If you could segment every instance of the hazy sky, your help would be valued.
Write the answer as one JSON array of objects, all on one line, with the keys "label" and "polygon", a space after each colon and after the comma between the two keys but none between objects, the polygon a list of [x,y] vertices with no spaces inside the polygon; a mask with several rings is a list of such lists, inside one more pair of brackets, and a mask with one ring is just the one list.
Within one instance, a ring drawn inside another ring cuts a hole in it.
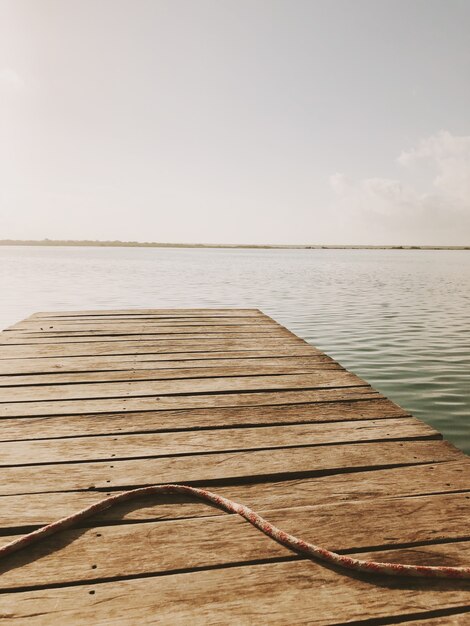
[{"label": "hazy sky", "polygon": [[470,0],[0,0],[0,238],[57,238],[226,243],[470,244]]}]

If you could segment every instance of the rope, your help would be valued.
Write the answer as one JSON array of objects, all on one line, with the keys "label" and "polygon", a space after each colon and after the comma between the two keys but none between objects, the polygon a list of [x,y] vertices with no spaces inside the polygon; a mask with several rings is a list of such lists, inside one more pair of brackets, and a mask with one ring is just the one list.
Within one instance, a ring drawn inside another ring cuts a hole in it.
[{"label": "rope", "polygon": [[250,508],[206,490],[182,485],[165,484],[158,486],[152,486],[130,490],[103,499],[77,512],[16,539],[0,548],[0,558],[29,546],[90,516],[107,509],[119,503],[143,496],[167,494],[179,494],[192,496],[212,503],[228,512],[240,515],[268,536],[285,546],[299,553],[322,560],[340,567],[361,572],[402,576],[449,578],[456,579],[470,579],[470,567],[456,567],[409,565],[361,560],[338,554],[314,544],[309,543],[283,531],[266,520]]}]

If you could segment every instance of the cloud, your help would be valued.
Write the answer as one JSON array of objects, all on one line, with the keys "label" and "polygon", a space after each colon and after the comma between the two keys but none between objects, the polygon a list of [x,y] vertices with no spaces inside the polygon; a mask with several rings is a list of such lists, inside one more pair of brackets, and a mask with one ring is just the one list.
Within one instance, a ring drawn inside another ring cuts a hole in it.
[{"label": "cloud", "polygon": [[352,233],[362,233],[369,243],[418,243],[432,245],[470,245],[470,136],[455,136],[448,132],[442,131],[420,141],[415,147],[402,151],[392,166],[399,166],[400,174],[399,178],[374,178],[354,179],[338,172],[330,177],[330,186],[334,193],[336,214],[345,237]]},{"label": "cloud", "polygon": [[[439,215],[462,214],[470,217],[470,136],[455,136],[448,132],[442,131],[419,142],[417,146],[402,152],[396,160],[402,169],[405,180],[388,178],[370,178],[355,180],[339,173],[330,176],[330,185],[334,192],[339,203],[356,213],[373,213],[386,216],[412,215],[423,218],[430,216],[435,218]],[[422,185],[423,172],[426,183],[423,190]]]},{"label": "cloud", "polygon": [[402,152],[398,159],[398,163],[406,168],[411,168],[416,165],[424,162],[434,168],[437,173],[433,181],[430,196],[434,195],[444,201],[451,207],[470,210],[470,136],[454,136],[444,130],[435,135],[421,141],[417,147],[407,151]]},{"label": "cloud", "polygon": [[394,215],[397,211],[422,210],[420,198],[413,189],[406,186],[400,180],[380,178],[369,178],[356,181],[338,173],[330,176],[330,185],[342,202],[355,212],[372,212],[383,215]]},{"label": "cloud", "polygon": [[6,92],[18,91],[24,88],[25,84],[23,79],[21,77],[16,71],[11,68],[0,68],[0,90]]}]

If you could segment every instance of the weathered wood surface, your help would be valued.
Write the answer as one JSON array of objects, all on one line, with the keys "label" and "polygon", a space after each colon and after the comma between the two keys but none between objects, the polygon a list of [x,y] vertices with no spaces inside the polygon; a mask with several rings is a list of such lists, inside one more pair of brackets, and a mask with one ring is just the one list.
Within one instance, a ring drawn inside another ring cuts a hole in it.
[{"label": "weathered wood surface", "polygon": [[76,337],[98,337],[102,335],[110,336],[129,335],[141,336],[167,334],[175,336],[190,334],[216,334],[235,333],[242,334],[287,335],[291,332],[271,323],[237,323],[223,324],[212,322],[196,325],[185,322],[176,323],[170,326],[160,323],[134,324],[122,322],[116,323],[91,323],[77,325],[69,322],[45,327],[34,324],[5,331],[2,338],[5,342],[14,338],[45,338],[68,339]]},{"label": "weathered wood surface", "polygon": [[172,339],[184,339],[187,335],[206,336],[224,336],[228,334],[247,335],[247,337],[262,335],[266,337],[273,336],[282,337],[292,335],[291,331],[274,324],[258,323],[254,324],[238,323],[223,324],[212,322],[196,325],[185,322],[176,323],[171,326],[165,324],[153,322],[130,324],[123,322],[109,323],[92,322],[77,325],[70,322],[45,327],[31,324],[5,331],[2,337],[2,342],[31,339],[56,340],[60,341],[67,340],[84,339],[88,341],[99,341],[101,336],[118,338],[126,335],[134,339],[145,339],[150,335],[155,335],[158,339],[162,335],[168,335]]},{"label": "weathered wood surface", "polygon": [[[204,338],[203,340],[179,338],[168,340],[160,339],[156,340],[140,339],[109,341],[95,341],[85,344],[74,343],[22,345],[2,345],[1,354],[3,359],[10,359],[63,356],[78,356],[131,355],[139,353],[155,354],[218,351],[228,351],[237,352],[241,350],[249,350],[253,351],[279,348],[281,350],[285,349],[287,339],[291,346],[290,351],[297,349],[307,351],[301,340],[289,336],[276,338],[255,337],[242,339]],[[308,354],[315,353],[314,348],[308,348]]]},{"label": "weathered wood surface", "polygon": [[[51,346],[66,346],[78,344],[93,344],[105,342],[112,344],[114,342],[126,343],[133,342],[155,342],[164,340],[174,342],[175,346],[180,341],[196,341],[209,339],[222,341],[235,339],[240,340],[251,340],[260,338],[277,339],[285,337],[287,333],[256,333],[226,332],[224,333],[183,333],[175,335],[169,334],[159,334],[149,333],[142,337],[137,334],[130,334],[87,336],[63,337],[8,337],[0,342],[1,345],[10,346],[40,346],[44,345]],[[85,346],[92,351],[94,346]]]},{"label": "weathered wood surface", "polygon": [[[2,614],[14,624],[39,626],[69,624],[165,624],[244,624],[304,624],[324,626],[369,620],[394,619],[391,623],[406,622],[409,617],[432,615],[447,609],[468,615],[468,606],[465,601],[470,591],[470,582],[400,581],[388,578],[380,580],[379,586],[369,577],[346,577],[328,568],[308,560],[291,560],[286,562],[274,562],[132,579],[16,593],[2,596]],[[379,553],[382,559],[419,562],[436,553],[437,548],[424,546],[412,551],[391,550]],[[470,556],[467,544],[444,545],[443,553],[458,560],[462,553]],[[377,552],[361,552],[353,555],[365,559],[376,558]]]},{"label": "weathered wood surface", "polygon": [[419,619],[412,619],[412,621],[404,621],[399,623],[408,626],[466,626],[470,620],[470,605],[464,613],[459,612],[455,614],[453,609],[438,611],[442,614],[438,617]]},{"label": "weathered wood surface", "polygon": [[[275,480],[226,486],[222,484],[216,487],[217,492],[236,501],[245,503],[257,511],[271,507],[276,509],[381,498],[420,495],[435,495],[460,492],[469,495],[470,489],[468,478],[468,459],[454,461],[404,466],[380,470],[369,469],[358,476],[355,472],[322,475],[317,477],[289,479],[285,477]],[[94,491],[69,491],[65,492],[49,492],[46,499],[43,493],[3,496],[4,505],[0,510],[0,526],[5,529],[40,526],[65,516],[72,511],[88,506],[96,502],[103,495]],[[220,515],[226,515],[223,511],[200,502],[172,496],[165,498],[144,498],[116,506],[96,516],[95,521],[139,520],[146,521]]]},{"label": "weathered wood surface", "polygon": [[17,389],[0,387],[0,403],[23,402],[80,399],[138,397],[161,395],[186,395],[198,393],[220,393],[238,391],[244,392],[262,390],[339,388],[344,387],[360,387],[365,385],[360,378],[348,372],[340,370],[334,373],[329,370],[325,372],[318,371],[312,373],[266,376],[246,376],[203,378],[193,378],[189,380],[176,380],[156,381],[151,379],[144,381],[122,381],[61,385],[50,384],[46,386],[31,385]]},{"label": "weathered wood surface", "polygon": [[145,318],[149,317],[158,318],[166,317],[177,318],[189,318],[191,319],[213,317],[231,317],[235,318],[246,317],[255,317],[263,319],[268,319],[259,309],[243,308],[230,309],[226,308],[197,308],[155,309],[136,309],[93,310],[89,310],[46,312],[37,312],[31,315],[29,319],[81,318],[90,317],[102,319],[103,318]]},{"label": "weathered wood surface", "polygon": [[[0,334],[0,522],[0,545],[21,533],[96,502],[104,493],[168,481],[203,485],[250,506],[284,529],[330,548],[371,558],[399,562],[468,565],[470,561],[467,522],[470,511],[470,460],[427,425],[409,415],[331,359],[255,309],[172,309],[37,313]],[[464,624],[470,605],[470,583],[395,580],[349,575],[299,557],[261,534],[238,517],[180,496],[125,503],[0,563],[1,624],[254,624],[343,624],[352,622]]]},{"label": "weathered wood surface", "polygon": [[388,440],[433,439],[440,438],[439,433],[429,426],[413,418],[401,418],[378,421],[373,420],[357,421],[352,424],[339,423],[288,425],[259,428],[239,428],[215,430],[195,430],[160,433],[132,434],[124,434],[117,436],[74,437],[64,439],[42,440],[29,440],[21,442],[21,458],[18,457],[18,441],[0,443],[0,466],[15,465],[21,464],[24,458],[28,458],[30,463],[53,463],[88,460],[110,460],[114,457],[121,458],[169,456],[214,452],[283,448],[301,446],[309,447],[313,446]]},{"label": "weathered wood surface", "polygon": [[38,417],[5,418],[1,420],[0,440],[36,439],[41,438],[73,437],[83,433],[90,435],[97,435],[119,433],[171,431],[231,427],[264,426],[278,424],[313,423],[351,421],[366,419],[385,419],[410,416],[407,412],[383,397],[370,396],[365,399],[297,403],[289,405],[270,405],[153,411],[74,415],[62,415]]},{"label": "weathered wood surface", "polygon": [[[355,471],[404,465],[440,462],[456,460],[462,457],[453,447],[436,441],[403,441],[360,444],[317,446],[313,450],[309,447],[292,447],[277,451],[272,449],[191,454],[167,457],[150,457],[109,461],[69,462],[66,467],[61,462],[38,466],[33,464],[13,467],[2,467],[1,474],[0,495],[64,490],[124,488],[169,482],[194,483],[204,483],[225,481],[238,482],[245,480],[263,480],[267,478],[303,474],[314,475],[344,471]],[[23,463],[30,463],[26,455]]]},{"label": "weathered wood surface", "polygon": [[[17,587],[35,587],[39,579],[42,586],[100,579],[114,579],[122,576],[124,563],[126,576],[136,576],[148,573],[154,574],[254,562],[292,556],[292,552],[260,532],[237,515],[220,516],[107,526],[98,528],[67,530],[34,546],[26,552],[8,557],[0,565],[0,591]],[[463,541],[468,537],[466,522],[470,514],[470,501],[465,494],[449,494],[430,498],[399,498],[349,503],[348,508],[341,504],[260,511],[262,516],[288,532],[340,552],[418,545],[430,542],[438,543],[446,540]],[[463,566],[470,554],[470,546],[453,560]],[[437,554],[445,558],[446,548],[436,547]],[[0,545],[4,545],[14,537],[0,537]],[[55,556],[59,549],[61,554],[60,560]]]},{"label": "weathered wood surface", "polygon": [[289,391],[274,388],[268,391],[231,393],[187,395],[168,395],[144,397],[129,397],[102,399],[58,400],[0,403],[0,418],[15,417],[41,416],[138,411],[146,411],[200,408],[300,404],[311,402],[330,402],[346,400],[361,400],[371,398],[381,398],[380,394],[368,386],[355,386],[350,387],[323,389],[312,389]]},{"label": "weathered wood surface", "polygon": [[33,359],[0,359],[0,376],[6,375],[18,376],[22,374],[27,375],[65,373],[90,373],[110,371],[157,369],[193,368],[199,370],[211,367],[233,366],[237,367],[252,366],[259,364],[263,366],[276,365],[282,366],[285,361],[286,367],[296,363],[299,367],[307,362],[311,364],[334,363],[330,358],[320,353],[310,353],[310,346],[293,354],[292,349],[271,351],[239,351],[235,353],[225,352],[201,353],[202,352],[167,354],[143,354],[82,357],[54,358],[40,357]]},{"label": "weathered wood surface", "polygon": [[[0,377],[0,387],[54,385],[72,383],[89,383],[124,382],[138,380],[171,380],[209,378],[222,378],[237,376],[266,376],[294,374],[306,374],[321,370],[342,369],[340,365],[332,361],[324,361],[312,360],[304,365],[300,363],[290,365],[288,360],[283,364],[265,364],[262,359],[245,360],[247,365],[243,366],[243,360],[241,365],[234,365],[214,367],[180,368],[152,369],[151,365],[146,369],[130,369],[67,373],[24,375],[19,374],[10,376],[4,375]],[[255,361],[254,365],[251,361]]]}]

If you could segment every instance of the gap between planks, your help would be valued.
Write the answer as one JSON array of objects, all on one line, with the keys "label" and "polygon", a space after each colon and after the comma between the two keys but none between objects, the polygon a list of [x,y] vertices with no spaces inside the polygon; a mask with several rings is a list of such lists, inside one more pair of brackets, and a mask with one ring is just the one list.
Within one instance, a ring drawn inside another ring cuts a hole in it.
[{"label": "gap between planks", "polygon": [[[45,586],[89,582],[97,579],[111,580],[122,577],[124,561],[127,577],[197,570],[295,556],[292,551],[269,538],[237,515],[228,515],[108,526],[85,529],[71,529],[30,547],[28,551],[10,555],[0,565],[0,590],[30,587]],[[341,553],[400,549],[400,562],[466,565],[470,558],[470,540],[464,524],[470,511],[470,501],[465,494],[448,494],[431,498],[408,498],[380,499],[327,505],[261,510],[260,515],[287,532]],[[446,525],[446,532],[436,532],[436,525]],[[15,537],[1,537],[1,546]],[[55,553],[59,549],[62,558],[57,559]],[[359,518],[362,523],[350,523]],[[415,523],[419,514],[420,524]],[[391,560],[397,560],[391,552]],[[372,557],[380,561],[380,555]],[[468,590],[470,582],[465,581]]]},{"label": "gap between planks", "polygon": [[[5,418],[1,422],[11,432],[19,432],[21,422],[39,436],[50,434],[57,425],[61,433],[71,437],[61,441],[44,439],[39,442],[24,444],[23,457],[38,461],[48,445],[52,445],[53,453],[67,457],[63,464],[35,465],[28,467],[5,468],[3,472],[5,484],[2,494],[7,501],[21,508],[29,499],[47,501],[46,492],[59,488],[71,490],[62,494],[49,492],[56,508],[62,495],[68,498],[97,497],[97,494],[76,490],[85,489],[117,490],[130,486],[155,482],[168,482],[168,475],[182,482],[218,484],[227,490],[248,491],[255,496],[259,488],[258,503],[261,508],[301,526],[299,535],[317,531],[326,542],[330,531],[332,542],[339,541],[346,527],[348,546],[340,549],[349,551],[374,545],[375,549],[393,546],[392,552],[398,560],[409,557],[415,562],[420,558],[435,558],[453,554],[453,544],[446,543],[444,547],[438,542],[460,541],[458,545],[470,553],[464,542],[462,516],[468,515],[468,495],[458,494],[418,498],[415,490],[465,490],[465,479],[468,475],[467,457],[445,442],[433,441],[419,441],[419,431],[434,436],[435,431],[410,417],[404,418],[403,411],[366,386],[320,389],[300,388],[293,390],[282,386],[297,379],[299,385],[305,385],[307,380],[328,380],[330,385],[343,376],[342,380],[352,380],[349,374],[340,368],[335,370],[318,370],[314,373],[287,373],[269,377],[277,380],[277,388],[270,390],[239,389],[237,385],[262,383],[261,377],[238,377],[235,384],[227,377],[221,378],[215,383],[206,376],[204,380],[198,379],[202,389],[217,389],[212,393],[202,392],[198,395],[185,395],[181,390],[186,389],[192,379],[175,379],[171,382],[142,381],[105,383],[77,383],[64,385],[70,395],[96,393],[98,389],[118,390],[118,394],[138,393],[147,385],[152,386],[152,392],[161,388],[171,390],[173,395],[152,397],[135,396],[81,401],[81,407],[78,413],[78,399],[65,400],[59,397],[51,402],[41,402],[38,396],[38,387],[17,388],[13,393],[29,393],[29,398],[37,398],[23,402],[8,402],[8,394],[3,406]],[[293,559],[269,552],[264,555],[248,553],[256,541],[263,545],[267,538],[261,535],[252,541],[247,535],[239,544],[234,536],[232,543],[225,536],[225,530],[235,523],[245,533],[259,533],[240,520],[234,522],[231,516],[214,516],[212,512],[204,514],[202,518],[182,519],[164,522],[132,523],[132,512],[129,524],[102,527],[95,540],[106,538],[111,543],[120,537],[127,550],[133,536],[142,547],[149,564],[141,570],[133,571],[129,576],[148,576],[155,573],[155,565],[150,564],[153,531],[145,538],[137,539],[151,528],[168,529],[166,536],[168,544],[178,543],[176,529],[190,541],[182,554],[156,546],[166,575],[156,582],[161,589],[184,576],[195,584],[202,598],[202,612],[188,605],[188,619],[197,623],[211,623],[206,617],[212,614],[211,603],[217,603],[219,617],[227,608],[231,617],[252,618],[252,596],[245,589],[242,602],[233,607],[229,596],[224,596],[225,584],[236,569],[263,574],[260,584],[262,589],[269,585],[271,572],[277,571],[273,584],[277,588],[269,606],[279,606],[279,597],[285,600],[277,617],[296,614],[307,623],[311,623],[312,615],[320,615],[318,623],[338,623],[342,612],[332,614],[339,597],[358,599],[364,594],[370,599],[365,590],[357,579],[340,576],[324,567],[309,563],[316,573],[312,581],[320,581],[320,589],[333,588],[333,597],[325,596],[326,621],[322,622],[325,613],[318,614],[318,601],[314,602],[315,611],[302,609],[297,593],[295,572],[305,561],[295,560],[289,563],[275,563],[276,559]],[[203,327],[197,337],[204,346],[211,346],[210,351],[201,352],[193,350],[193,343],[188,337],[168,340],[162,337],[157,341],[123,341],[118,338],[103,342],[101,334],[99,341],[56,344],[49,343],[24,346],[0,345],[0,355],[9,357],[0,361],[0,373],[23,375],[33,371],[38,372],[91,367],[118,368],[135,361],[144,366],[152,359],[162,367],[189,359],[189,365],[207,365],[209,361],[229,359],[231,363],[238,359],[266,359],[277,357],[278,365],[282,366],[282,359],[314,357],[320,362],[334,364],[332,360],[322,361],[323,354],[288,332],[282,334],[282,341],[273,340],[267,336],[233,341],[225,337],[206,338]],[[68,531],[78,533],[77,543],[63,545],[64,539],[56,538],[62,553],[75,554],[72,574],[67,573],[67,565],[53,553],[19,570],[12,570],[13,579],[23,573],[26,584],[29,570],[30,580],[34,580],[35,569],[45,562],[52,563],[52,568],[47,575],[52,577],[48,583],[41,579],[41,584],[53,585],[53,594],[68,593],[63,584],[81,584],[90,599],[88,580],[97,574],[95,570],[100,569],[99,576],[103,577],[104,568],[109,567],[107,576],[116,577],[116,582],[99,583],[115,593],[119,585],[141,585],[152,590],[153,578],[143,578],[133,581],[117,582],[121,575],[116,561],[125,557],[126,567],[131,561],[131,567],[140,567],[138,558],[129,560],[125,550],[116,550],[115,574],[109,573],[113,566],[113,558],[107,560],[108,551],[96,552],[96,540],[89,554],[79,540],[95,530]],[[96,325],[99,333],[100,324],[119,321],[119,333],[137,320],[140,324],[162,323],[163,319],[184,324],[189,321],[193,325],[196,318],[210,323],[221,318],[269,320],[257,310],[235,311],[231,310],[207,311],[149,311],[93,312],[42,314],[31,317],[33,327],[38,322],[52,319],[66,327],[63,332],[82,332],[72,330],[77,322],[90,326]],[[107,443],[110,448],[114,438],[119,442],[121,452],[136,454],[143,450],[148,455],[152,448],[163,450],[166,444],[168,456],[159,458],[145,457],[145,464],[137,457],[124,460],[90,462],[86,455],[90,451],[81,449],[79,445],[97,449],[101,445],[103,454]],[[384,441],[370,440],[357,443],[353,440],[338,445],[338,441],[326,441],[343,432],[343,438],[359,433],[362,426],[371,430],[372,437],[385,432],[391,425],[403,427],[416,440]],[[388,587],[381,607],[370,613],[373,618],[389,619],[391,612],[408,616],[413,608],[407,606],[414,596],[394,595]],[[135,428],[168,427],[180,417],[179,434],[150,433],[122,435],[110,437],[97,430],[112,427],[121,429],[131,417]],[[295,503],[276,512],[275,504],[289,483],[306,485],[303,503],[295,509]],[[210,451],[210,445],[201,448],[197,455],[191,445],[198,446],[198,436],[201,443],[204,437],[225,448],[238,438],[237,445],[254,445],[259,436],[269,448]],[[317,491],[321,484],[319,500],[346,495],[348,505],[308,506]],[[391,475],[396,482],[394,504],[390,507],[390,500],[378,501],[372,494],[383,494],[387,484],[390,491],[395,489],[389,485]],[[211,576],[217,581],[217,599],[212,592],[204,607],[204,588]],[[457,590],[446,605],[446,610],[462,607],[464,595]],[[96,604],[104,620],[108,610],[116,611],[115,597],[112,604],[107,601]],[[304,439],[316,443],[278,448],[280,443],[286,443],[289,438],[298,443]],[[173,595],[165,615],[172,620],[181,606],[175,608]],[[365,411],[367,419],[375,409],[380,413],[372,424],[369,418],[367,425],[358,419]],[[187,570],[189,566],[181,561],[187,555],[194,560],[188,565],[194,570],[187,574],[172,574],[171,572]],[[95,556],[102,553],[100,564],[91,570],[87,557]],[[47,613],[47,599],[43,594],[38,601],[38,613],[46,607],[43,616]],[[352,504],[362,523],[349,524]],[[351,421],[351,433],[345,434],[345,425],[338,422],[340,416]],[[94,436],[81,438],[76,436],[82,428],[91,429]],[[15,404],[27,406],[29,413],[16,416]],[[24,596],[15,592],[14,598],[24,597],[27,604],[35,601],[31,591]],[[198,433],[196,427],[208,428],[216,424],[220,431]],[[437,595],[429,594],[428,608],[436,608]],[[83,463],[70,462],[70,455],[84,454]],[[48,388],[51,394],[60,394],[65,390],[63,385]],[[79,354],[88,348],[104,354],[93,356]],[[271,559],[270,564],[251,566],[249,560],[258,562],[263,559]],[[33,486],[35,492],[27,496],[18,495],[24,489]],[[287,573],[288,586],[278,574],[279,567]],[[214,531],[196,541],[207,525]],[[78,615],[85,610],[83,604],[70,608]],[[257,424],[264,419],[263,428],[251,428],[250,420]],[[421,525],[416,523],[415,516],[421,514],[426,511]],[[181,603],[185,604],[184,591],[178,581]],[[299,419],[301,424],[287,425],[285,420]],[[193,417],[192,429],[183,435],[182,429],[191,423]],[[142,354],[129,353],[130,346],[135,346]],[[408,544],[418,547],[402,551],[408,537]],[[25,516],[21,524],[25,525],[35,518]],[[174,352],[176,345],[184,347],[187,352]],[[3,447],[13,461],[11,446]],[[380,524],[388,515],[395,515],[391,521]],[[383,534],[395,529],[396,538]],[[276,544],[265,549],[277,551],[281,548]],[[445,584],[440,586],[440,601],[446,588]],[[240,429],[229,429],[233,419]],[[172,507],[188,512],[181,503]],[[153,516],[158,515],[157,508],[152,504]],[[137,622],[146,623],[144,613]],[[3,393],[12,393],[11,389],[3,387]],[[39,516],[47,514],[44,505]],[[226,387],[233,384],[237,387],[227,391]],[[332,419],[336,420],[334,425],[325,424]],[[169,440],[181,437],[181,443]],[[365,498],[370,498],[366,505],[361,501]],[[207,541],[206,552],[201,541]],[[239,562],[240,557],[245,559],[242,567]],[[16,335],[27,332],[24,327]],[[284,599],[283,593],[286,589],[289,595]],[[37,338],[25,335],[24,340]],[[405,478],[412,484],[405,487]],[[223,549],[230,551],[227,559]],[[44,338],[56,341],[56,336]],[[234,589],[236,578],[230,581]],[[392,612],[389,602],[395,602]],[[283,485],[276,493],[277,484]],[[406,497],[399,491],[408,491]],[[416,484],[411,478],[417,475]],[[192,540],[199,546],[193,548]],[[296,598],[289,606],[289,599]],[[158,350],[159,355],[149,352]],[[125,352],[116,355],[116,350]],[[149,508],[143,515],[149,515]],[[198,554],[202,560],[197,562]],[[284,425],[272,425],[280,422]]]},{"label": "gap between planks", "polygon": [[25,466],[3,467],[2,472],[3,482],[0,486],[0,495],[54,491],[89,489],[102,490],[131,488],[151,484],[160,484],[168,482],[207,484],[235,482],[251,482],[292,478],[399,466],[459,460],[466,456],[445,441],[419,441],[354,443],[347,445],[318,446],[314,449],[301,447],[289,447],[276,454],[270,449],[264,450],[221,452],[210,452],[180,456],[137,459],[59,463],[40,466],[40,472],[36,466]]},{"label": "gap between planks", "polygon": [[[345,503],[352,501],[384,498],[429,496],[468,492],[470,488],[469,480],[470,464],[466,459],[432,464],[413,465],[386,469],[372,469],[360,473],[360,480],[355,472],[326,475],[320,477],[293,479],[280,479],[269,482],[256,482],[230,486],[218,485],[217,492],[221,495],[246,504],[255,510],[272,508],[280,509],[306,506]],[[25,527],[37,527],[58,519],[98,501],[106,493],[87,491],[64,491],[22,495],[2,495],[4,505],[0,510],[0,529],[6,534],[21,533]],[[181,496],[162,496],[158,497],[145,497],[118,505],[80,523],[79,527],[107,524],[176,519],[227,514],[219,509]]]},{"label": "gap between planks", "polygon": [[270,449],[283,449],[291,447],[309,447],[385,441],[390,440],[400,441],[440,439],[441,434],[415,418],[392,418],[388,420],[378,420],[356,421],[353,425],[346,423],[288,425],[214,430],[159,433],[104,435],[61,439],[28,441],[0,442],[0,466],[46,464],[71,462],[137,458],[173,457],[197,453],[228,452]]}]

